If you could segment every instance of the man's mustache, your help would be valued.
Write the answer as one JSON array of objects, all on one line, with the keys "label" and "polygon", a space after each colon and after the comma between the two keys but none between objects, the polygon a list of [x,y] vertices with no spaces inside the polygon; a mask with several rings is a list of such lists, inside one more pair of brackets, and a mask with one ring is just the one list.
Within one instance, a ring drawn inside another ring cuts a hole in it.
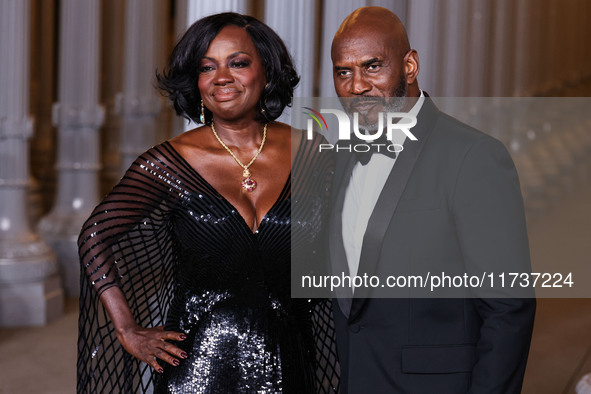
[{"label": "man's mustache", "polygon": [[357,97],[350,99],[350,105],[354,106],[355,105],[370,103],[378,103],[380,102],[385,103],[385,99],[383,97],[373,96],[363,96],[361,97]]},{"label": "man's mustache", "polygon": [[354,110],[357,107],[361,107],[369,105],[380,106],[385,106],[386,102],[385,98],[381,97],[373,96],[364,96],[362,97],[358,97],[347,100],[347,106],[350,111]]}]

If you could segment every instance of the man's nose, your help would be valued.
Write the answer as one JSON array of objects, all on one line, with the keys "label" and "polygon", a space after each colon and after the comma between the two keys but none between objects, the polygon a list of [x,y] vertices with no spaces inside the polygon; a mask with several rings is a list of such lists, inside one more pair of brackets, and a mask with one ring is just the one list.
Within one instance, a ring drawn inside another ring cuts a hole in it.
[{"label": "man's nose", "polygon": [[351,88],[351,93],[355,95],[360,95],[365,93],[371,90],[372,86],[365,78],[362,73],[357,73],[357,72],[353,74],[353,76]]},{"label": "man's nose", "polygon": [[214,84],[223,85],[227,84],[228,83],[233,82],[233,77],[230,71],[227,67],[219,67],[216,71],[214,81],[213,79]]}]

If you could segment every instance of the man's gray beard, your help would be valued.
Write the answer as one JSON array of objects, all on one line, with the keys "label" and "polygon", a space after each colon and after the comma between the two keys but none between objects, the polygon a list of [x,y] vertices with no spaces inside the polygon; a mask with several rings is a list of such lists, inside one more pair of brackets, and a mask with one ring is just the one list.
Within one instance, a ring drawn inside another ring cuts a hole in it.
[{"label": "man's gray beard", "polygon": [[[398,86],[395,92],[395,97],[388,98],[384,98],[383,111],[385,113],[401,112],[405,109],[406,97],[407,86],[406,81],[402,74]],[[359,124],[359,128],[368,131],[377,131],[379,124],[377,122],[373,124],[366,125],[362,124],[362,118],[360,115]]]}]

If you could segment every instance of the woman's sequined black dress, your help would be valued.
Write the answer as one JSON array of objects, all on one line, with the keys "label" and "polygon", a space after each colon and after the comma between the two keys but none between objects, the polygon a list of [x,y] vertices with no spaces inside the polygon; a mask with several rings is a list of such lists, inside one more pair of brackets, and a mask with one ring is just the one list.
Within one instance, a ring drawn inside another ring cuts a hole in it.
[{"label": "woman's sequined black dress", "polygon": [[[292,165],[292,173],[275,203],[263,219],[257,231],[253,233],[236,209],[203,178],[167,143],[152,148],[135,161],[122,180],[94,211],[84,226],[79,241],[82,272],[78,350],[78,392],[117,393],[122,392],[221,393],[294,393],[333,392],[337,384],[329,302],[290,298],[290,258],[292,247],[319,255],[318,236],[327,201],[332,169],[332,157],[313,153],[315,144],[303,141]],[[111,286],[119,286],[125,294],[138,323],[143,326],[165,325],[165,329],[187,333],[187,340],[175,344],[185,350],[189,357],[176,367],[163,363],[165,374],[157,374],[148,366],[129,355],[120,345],[97,295]],[[298,211],[307,213],[292,227],[292,188],[299,188]]]}]

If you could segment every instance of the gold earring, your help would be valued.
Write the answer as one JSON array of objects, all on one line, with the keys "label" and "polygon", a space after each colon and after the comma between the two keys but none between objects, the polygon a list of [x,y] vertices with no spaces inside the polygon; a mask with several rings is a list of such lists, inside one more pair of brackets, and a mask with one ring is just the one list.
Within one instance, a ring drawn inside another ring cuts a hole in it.
[{"label": "gold earring", "polygon": [[261,106],[261,111],[260,111],[262,115],[266,117],[266,113],[265,115],[266,110],[265,109],[267,105],[267,98],[265,97],[264,101],[263,99],[263,104]]},{"label": "gold earring", "polygon": [[204,105],[202,98],[201,100],[201,107],[200,122],[201,124],[205,124],[205,120]]}]

